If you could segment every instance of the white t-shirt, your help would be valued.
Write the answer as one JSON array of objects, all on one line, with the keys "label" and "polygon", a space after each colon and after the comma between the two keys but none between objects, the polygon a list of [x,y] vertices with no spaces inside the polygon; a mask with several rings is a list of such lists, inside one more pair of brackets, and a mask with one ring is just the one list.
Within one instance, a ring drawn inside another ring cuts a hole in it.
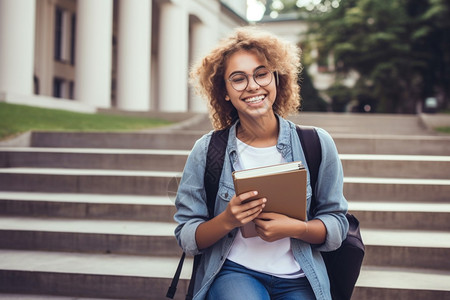
[{"label": "white t-shirt", "polygon": [[[239,230],[228,257],[228,259],[245,267],[252,270],[282,278],[295,278],[304,277],[305,275],[300,266],[294,258],[291,248],[290,238],[285,238],[272,242],[266,242],[259,237],[247,238],[243,238],[240,230]],[[237,139],[238,161],[236,166],[236,170],[240,170],[282,163],[285,161],[275,146],[260,148],[250,146]]]}]

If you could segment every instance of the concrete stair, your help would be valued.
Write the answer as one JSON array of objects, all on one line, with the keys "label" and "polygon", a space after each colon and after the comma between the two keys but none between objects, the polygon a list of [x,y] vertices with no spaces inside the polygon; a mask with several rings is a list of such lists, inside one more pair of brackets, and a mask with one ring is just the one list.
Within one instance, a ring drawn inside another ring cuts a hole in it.
[{"label": "concrete stair", "polygon": [[[0,147],[0,299],[163,299],[177,265],[181,251],[172,235],[175,225],[172,217],[175,211],[173,201],[178,181],[190,149],[197,138],[211,128],[205,119],[185,129],[130,133],[33,133],[26,147]],[[293,121],[323,127],[331,133],[339,150],[345,173],[344,187],[350,210],[360,220],[366,248],[364,265],[352,299],[450,299],[450,195],[450,137],[432,135],[412,116],[380,116],[304,114]],[[183,270],[176,299],[184,299],[191,267],[189,258]]]},{"label": "concrete stair", "polygon": [[[101,254],[93,253],[56,252],[44,251],[2,250],[0,253],[4,262],[0,270],[0,288],[4,293],[41,294],[47,294],[82,297],[125,299],[163,299],[178,262],[178,257],[169,257],[130,255]],[[192,263],[188,260],[182,274],[182,279],[188,278]],[[181,280],[179,287],[180,291],[186,290],[186,280]],[[184,299],[180,292],[175,299]],[[13,262],[20,261],[22,266]]]},{"label": "concrete stair", "polygon": [[[69,251],[104,253],[135,255],[141,255],[174,256],[181,254],[173,237],[175,223],[167,222],[133,221],[115,220],[94,220],[15,217],[1,217],[0,222],[0,249],[9,249],[47,251]],[[431,267],[435,269],[449,270],[450,262],[446,259],[450,253],[450,233],[439,231],[407,230],[375,229],[363,229],[363,233],[368,250],[367,262],[371,265],[378,265],[405,267]]]},{"label": "concrete stair", "polygon": [[[128,134],[122,133],[89,133],[67,132],[33,132],[30,144],[34,147],[73,148],[130,149],[190,150],[195,142],[201,135],[208,131],[185,131],[182,133],[175,132],[170,135],[163,131],[157,131],[145,133],[132,133]],[[401,135],[361,134],[335,133],[333,137],[340,153],[351,154],[386,154],[409,155],[442,155],[439,153],[445,153],[450,147],[450,137],[446,136],[433,136],[425,135],[421,136],[407,135]]]},{"label": "concrete stair", "polygon": [[134,170],[147,170],[152,169],[160,171],[182,171],[187,157],[189,153],[189,150],[131,149],[109,149],[87,148],[49,148],[25,147],[21,148],[18,147],[14,148],[2,148],[0,155],[0,166],[10,168],[14,167],[51,168],[92,169]]}]

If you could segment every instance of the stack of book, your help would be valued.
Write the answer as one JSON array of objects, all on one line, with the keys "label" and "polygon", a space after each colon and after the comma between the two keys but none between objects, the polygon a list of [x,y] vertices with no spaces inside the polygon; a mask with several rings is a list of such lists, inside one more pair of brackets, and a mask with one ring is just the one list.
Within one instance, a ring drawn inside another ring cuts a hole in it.
[{"label": "stack of book", "polygon": [[[290,217],[305,221],[306,219],[306,204],[307,172],[303,165],[300,161],[280,164],[257,168],[243,170],[233,172],[233,179],[236,195],[251,191],[258,191],[257,195],[247,200],[245,202],[261,198],[266,198],[267,202],[263,210],[265,212],[273,212],[283,214]],[[241,227],[242,235],[247,238],[256,236],[255,225],[252,221]]]}]

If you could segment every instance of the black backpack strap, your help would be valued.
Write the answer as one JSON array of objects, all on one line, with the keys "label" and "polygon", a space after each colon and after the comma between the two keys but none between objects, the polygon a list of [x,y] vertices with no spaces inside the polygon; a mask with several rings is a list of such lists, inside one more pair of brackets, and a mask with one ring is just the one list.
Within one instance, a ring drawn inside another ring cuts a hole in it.
[{"label": "black backpack strap", "polygon": [[228,139],[229,132],[229,128],[226,129],[215,131],[212,134],[210,142],[208,148],[205,170],[204,179],[204,183],[207,199],[207,203],[209,218],[214,217],[215,201],[218,192],[219,182],[222,171]]},{"label": "black backpack strap", "polygon": [[304,126],[296,125],[296,130],[302,146],[303,151],[305,155],[306,162],[308,166],[310,174],[310,182],[312,190],[312,194],[310,210],[313,216],[315,214],[316,205],[315,196],[315,192],[317,181],[319,169],[322,157],[321,145],[319,137],[315,128],[310,126]]},{"label": "black backpack strap", "polygon": [[[218,190],[220,177],[222,172],[227,144],[228,140],[229,128],[226,129],[215,131],[212,134],[207,153],[204,178],[204,183],[207,200],[208,217],[210,218],[214,217],[215,203]],[[193,294],[196,274],[201,258],[201,254],[194,256],[193,268],[187,294],[185,299],[190,300],[193,298]],[[179,263],[178,267],[168,291],[166,297],[173,299],[179,279],[182,267],[185,257],[185,253],[183,253]]]},{"label": "black backpack strap", "polygon": [[166,297],[172,299],[173,299],[176,292],[177,286],[181,272],[182,268],[185,258],[185,254],[184,251],[181,257],[175,274],[173,278],[170,286],[166,294]]},{"label": "black backpack strap", "polygon": [[201,254],[199,254],[194,256],[193,268],[192,269],[191,277],[188,288],[188,292],[187,292],[185,300],[191,300],[193,299],[193,295],[194,289],[195,278],[199,264],[200,264],[201,256]]}]

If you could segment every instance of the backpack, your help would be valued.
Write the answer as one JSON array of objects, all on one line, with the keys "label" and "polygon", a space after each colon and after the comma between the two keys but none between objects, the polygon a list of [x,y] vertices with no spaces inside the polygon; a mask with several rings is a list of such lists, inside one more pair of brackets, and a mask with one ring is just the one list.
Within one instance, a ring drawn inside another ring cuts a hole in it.
[{"label": "backpack", "polygon": [[[339,249],[329,252],[320,252],[323,258],[326,266],[330,282],[331,294],[333,300],[345,300],[350,299],[356,282],[359,275],[365,251],[365,247],[362,240],[360,232],[359,221],[352,215],[347,212],[346,217],[349,223],[349,228],[346,239],[342,243]],[[219,181],[223,166],[229,131],[229,128],[213,132],[207,154],[204,182],[207,199],[207,206],[210,219],[214,214],[215,201],[219,185]],[[296,130],[301,143],[310,172],[311,185],[313,190],[310,209],[314,215],[316,210],[315,191],[319,168],[321,161],[321,147],[319,138],[317,132],[313,127],[301,126],[297,125]],[[167,298],[173,299],[185,257],[185,252],[181,257],[174,277],[166,295]],[[194,282],[198,265],[200,264],[201,254],[194,257],[193,269],[187,295],[185,300],[191,300],[193,296]]]}]

